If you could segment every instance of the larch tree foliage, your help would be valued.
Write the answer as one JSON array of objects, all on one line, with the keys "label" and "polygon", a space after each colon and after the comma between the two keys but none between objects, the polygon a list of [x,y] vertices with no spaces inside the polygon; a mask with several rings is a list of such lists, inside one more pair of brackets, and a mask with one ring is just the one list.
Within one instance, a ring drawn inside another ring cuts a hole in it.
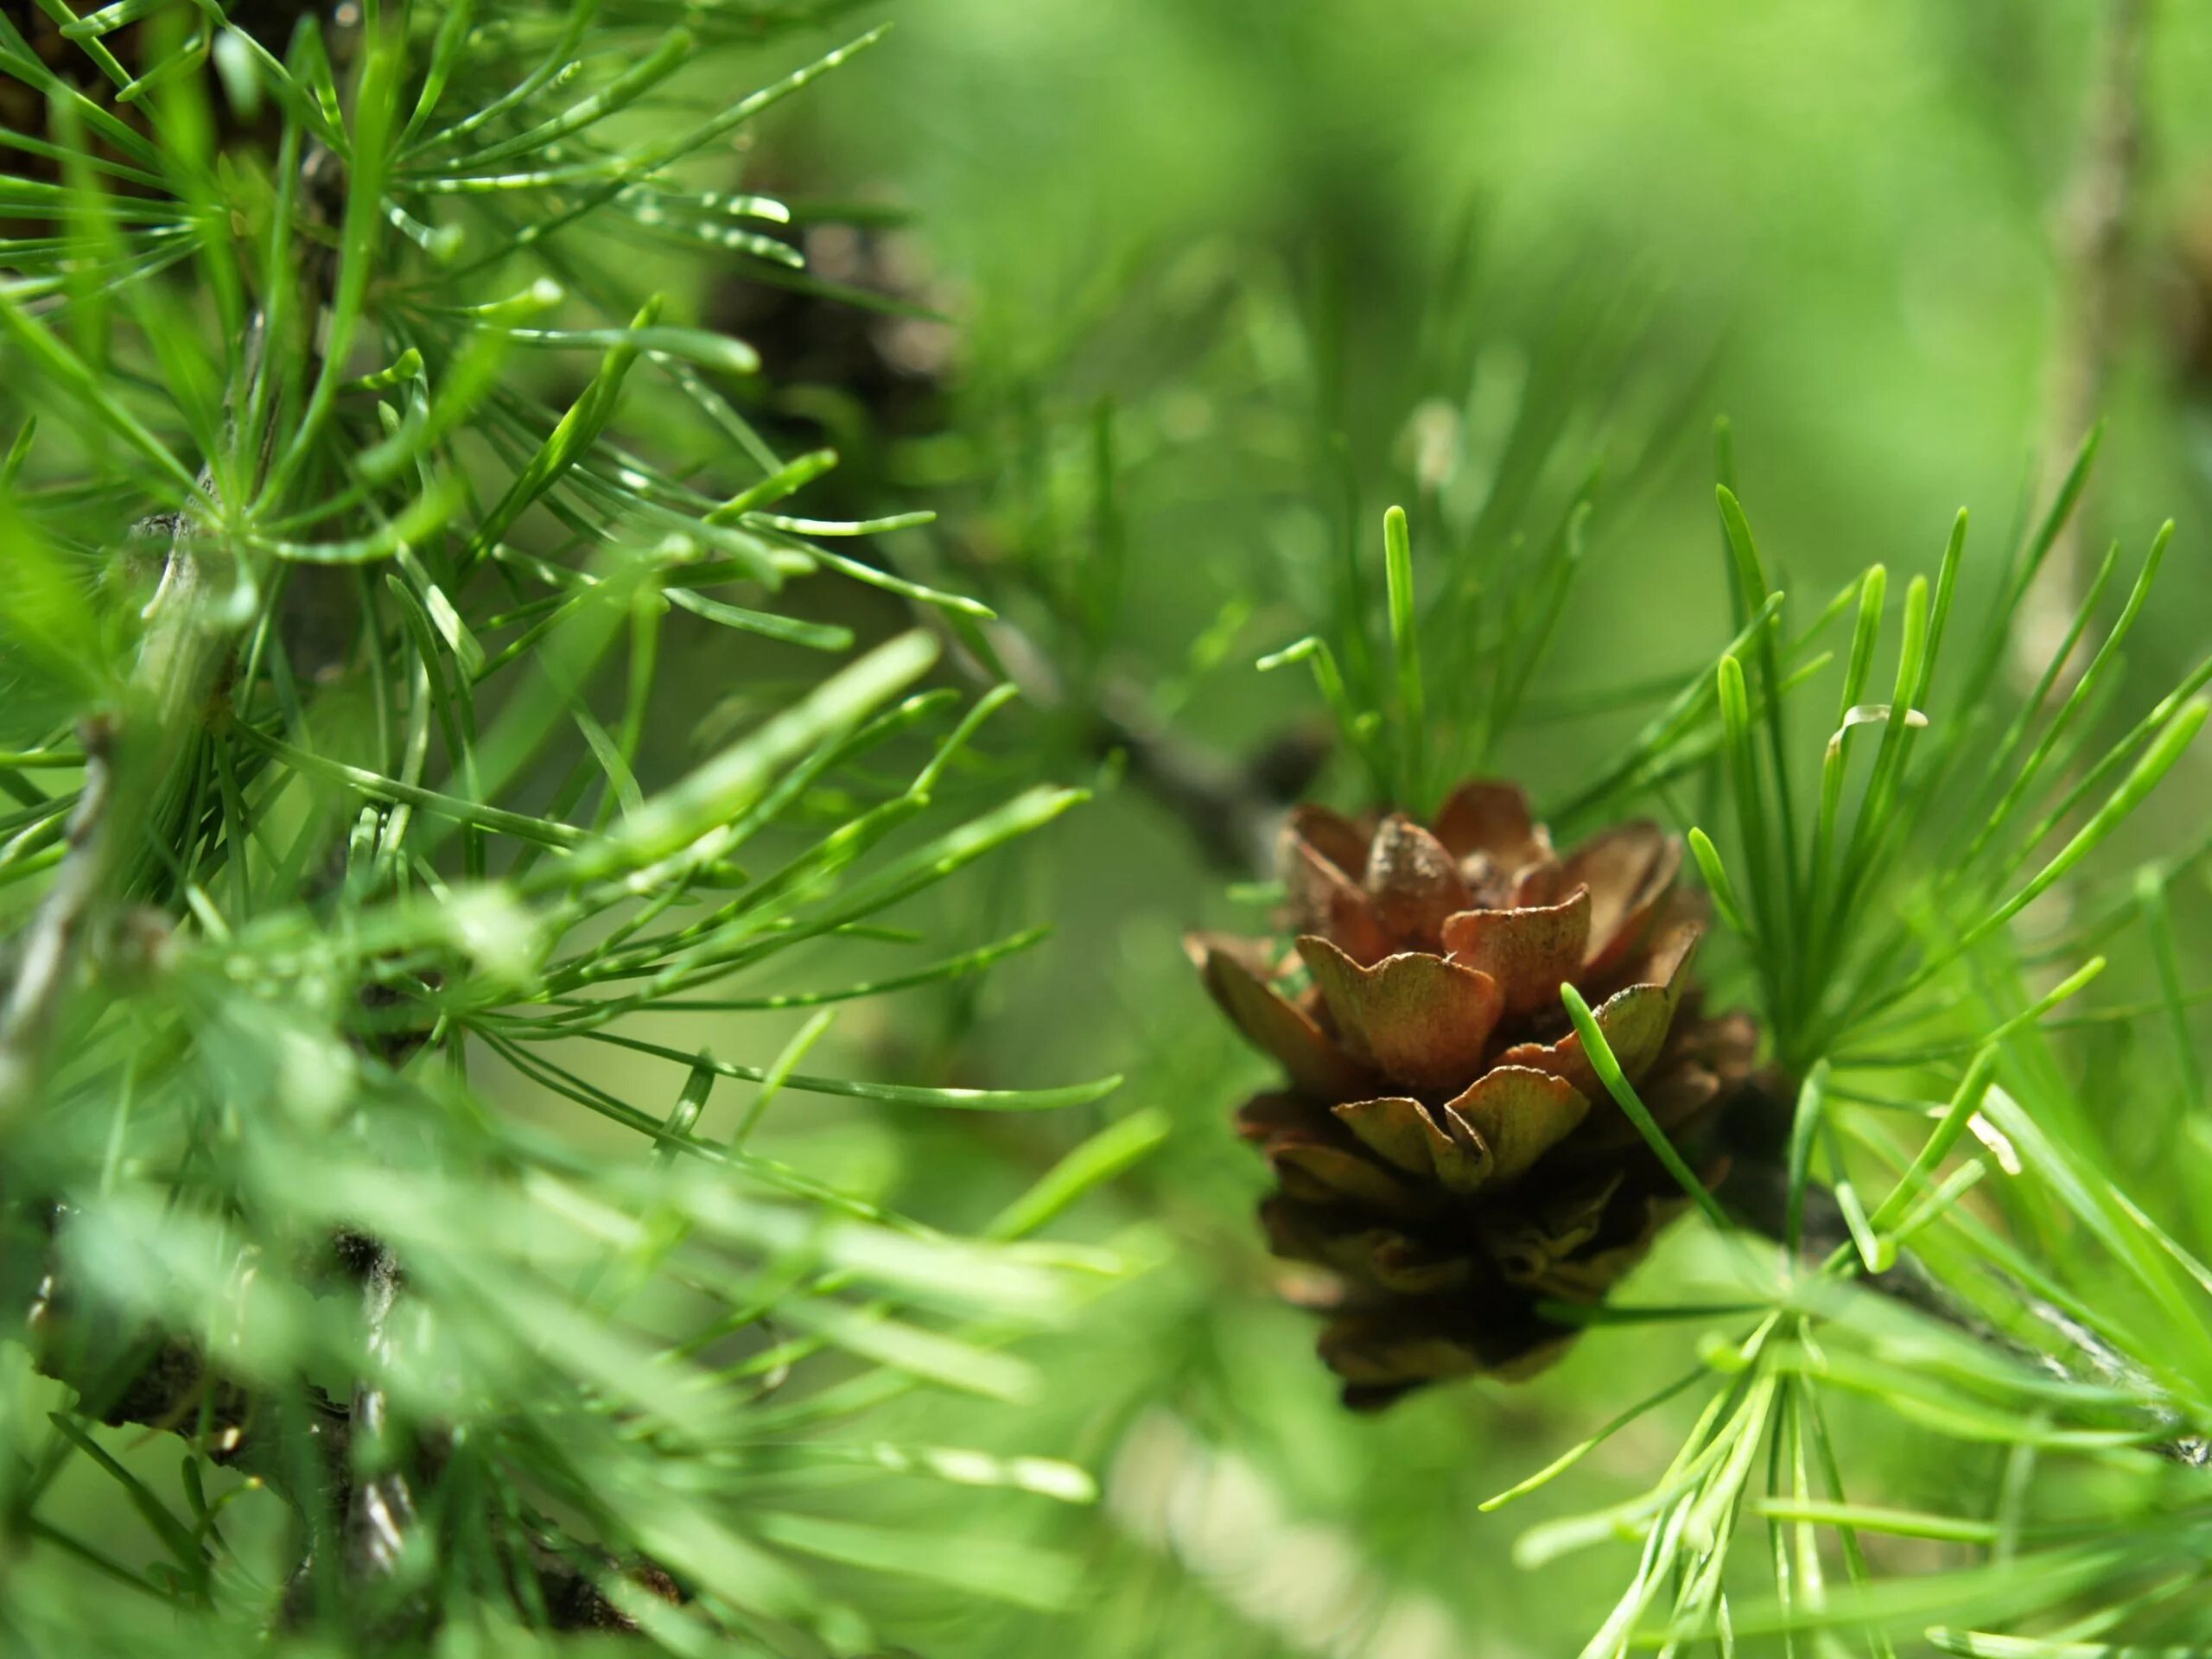
[{"label": "larch tree foliage", "polygon": [[[1599,272],[1522,339],[1478,305],[1473,244],[1418,274],[1418,404],[1382,443],[1347,440],[1342,318],[1255,257],[1183,317],[1139,275],[1058,333],[1130,367],[1137,390],[1071,414],[1046,362],[988,361],[955,396],[872,412],[866,355],[796,337],[824,307],[930,308],[809,266],[823,209],[776,195],[749,159],[761,119],[873,42],[833,0],[345,0],[38,2],[0,11],[0,1651],[499,1653],[571,1639],[688,1655],[868,1656],[931,1629],[957,1651],[1160,1652],[1353,1653],[1391,1563],[1328,1582],[1335,1534],[1292,1529],[1208,1432],[1333,1396],[1377,1413],[1480,1374],[1529,1387],[1558,1353],[1696,1334],[1676,1375],[1618,1377],[1618,1413],[1541,1469],[1363,1470],[1408,1516],[1548,1506],[1515,1557],[1574,1586],[1585,1659],[1688,1654],[2078,1659],[2207,1651],[2212,1279],[2200,1157],[2211,1121],[2171,893],[2212,841],[2148,842],[2209,709],[2209,660],[2146,699],[2126,666],[2170,543],[2078,558],[2096,432],[2010,532],[1935,524],[1920,575],[1868,566],[1832,594],[1793,584],[1721,427],[1710,531],[1659,556],[1719,564],[1722,594],[1662,678],[1613,683],[1590,582],[1697,433],[1713,344],[1657,327],[1648,296]],[[1238,1093],[1249,1187],[1187,1166],[1117,1184],[1144,1250],[1038,1236],[1160,1145],[1166,1107],[1083,1118],[1116,1084],[846,1040],[848,1006],[901,991],[957,999],[1045,937],[983,884],[1084,797],[1074,777],[1146,794],[1250,925],[1192,941],[1200,981],[1262,1056],[1242,1092],[1158,1044],[1154,1082],[1225,1151]],[[1197,577],[1233,589],[1180,663],[1133,639],[1133,593],[1162,570],[1128,474],[1231,469],[1288,527]],[[1139,1309],[1041,1388],[1032,1332],[1082,1319],[1148,1249],[1180,1241],[1208,1300]],[[898,508],[896,473],[807,446],[830,404],[855,441],[956,422],[959,465],[924,485],[955,524]],[[1319,1363],[1241,1390],[1221,1310],[1263,1306],[1259,1275],[1323,1323]],[[903,1185],[850,1154],[865,1125],[1058,1112],[1056,1136],[970,1135]],[[1205,694],[1284,620],[1261,663],[1276,743],[1240,762],[1194,741]],[[1056,1404],[1109,1426],[1134,1477],[1100,1515],[1071,1442],[1008,1445]],[[1637,1490],[1589,1513],[1560,1513],[1564,1478],[1601,1446]],[[967,1419],[906,1408],[964,1396],[985,1421],[973,1443],[902,1431]],[[830,1145],[785,1158],[777,1132],[804,1103]]]},{"label": "larch tree foliage", "polygon": [[[1067,1464],[886,1441],[847,1427],[916,1388],[1018,1397],[1034,1377],[1005,1346],[1117,1268],[1112,1256],[1025,1241],[1116,1163],[1113,1144],[1083,1151],[965,1236],[752,1149],[756,1125],[798,1096],[844,1096],[857,1112],[1034,1111],[1098,1098],[1109,1082],[992,1090],[817,1071],[807,1056],[842,1002],[976,973],[1039,938],[949,938],[909,899],[1059,817],[1080,796],[976,760],[1007,690],[931,683],[944,636],[988,613],[899,576],[866,539],[914,523],[809,518],[804,493],[836,456],[783,453],[748,413],[764,401],[756,350],[688,320],[706,272],[810,287],[784,202],[745,190],[739,156],[757,118],[874,40],[865,35],[786,74],[757,66],[836,6],[766,4],[126,4],[8,8],[0,31],[8,94],[0,308],[10,426],[0,526],[0,893],[10,948],[0,1034],[0,1647],[11,1652],[501,1649],[556,1631],[641,1632],[677,1653],[872,1651],[871,1586],[889,1575],[1046,1606],[1066,1595],[1067,1562],[1020,1545],[876,1524],[817,1493],[917,1478],[1083,1502],[1090,1482]],[[764,1051],[728,1058],[639,1034],[658,1014],[794,1010]],[[808,947],[852,938],[898,941],[906,965],[865,984],[821,979]],[[656,674],[666,645],[715,665],[715,683]],[[830,583],[875,601],[792,598]]]}]

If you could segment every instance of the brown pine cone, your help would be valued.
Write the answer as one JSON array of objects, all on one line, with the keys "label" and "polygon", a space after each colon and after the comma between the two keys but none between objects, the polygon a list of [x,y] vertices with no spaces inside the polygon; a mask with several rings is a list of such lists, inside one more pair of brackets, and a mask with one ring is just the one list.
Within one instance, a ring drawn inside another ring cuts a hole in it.
[{"label": "brown pine cone", "polygon": [[1758,1033],[1745,1014],[1703,1018],[1688,974],[1704,927],[1694,899],[1675,890],[1681,845],[1647,822],[1611,829],[1560,858],[1516,785],[1476,779],[1456,790],[1427,830],[1401,814],[1359,823],[1313,804],[1294,812],[1279,849],[1296,955],[1278,963],[1257,941],[1193,936],[1188,946],[1213,995],[1249,1040],[1282,1065],[1288,1086],[1247,1103],[1238,1123],[1267,1156],[1281,1184],[1261,1213],[1274,1253],[1329,1269],[1329,1287],[1304,1297],[1330,1317],[1319,1346],[1353,1406],[1377,1406],[1427,1382],[1478,1372],[1522,1377],[1551,1362],[1574,1334],[1535,1311],[1540,1300],[1598,1300],[1688,1201],[1598,1078],[1559,999],[1562,982],[1581,991],[1627,1077],[1669,1139],[1688,1142],[1751,1073]]}]

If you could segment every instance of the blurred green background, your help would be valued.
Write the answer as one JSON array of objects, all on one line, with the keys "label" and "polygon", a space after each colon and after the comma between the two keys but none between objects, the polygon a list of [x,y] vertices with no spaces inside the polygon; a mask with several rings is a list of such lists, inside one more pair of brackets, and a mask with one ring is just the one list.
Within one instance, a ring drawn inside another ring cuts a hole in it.
[{"label": "blurred green background", "polygon": [[[1731,419],[1741,496],[1806,615],[1873,559],[1899,575],[1931,569],[1956,508],[1971,506],[1986,576],[2050,469],[2055,361],[2066,345],[2066,211],[2108,16],[2085,0],[1787,0],[1732,9],[1648,0],[1529,5],[1436,0],[932,0],[889,10],[891,36],[766,127],[746,176],[802,204],[898,207],[911,220],[810,249],[859,284],[947,311],[954,327],[864,316],[851,330],[905,387],[887,434],[834,401],[792,397],[784,413],[840,441],[863,506],[936,505],[945,517],[899,556],[986,594],[1081,696],[1113,683],[1190,744],[1245,758],[1315,719],[1310,684],[1252,662],[1329,620],[1327,551],[1349,527],[1378,561],[1382,507],[1453,498],[1490,538],[1551,533],[1547,505],[1594,460],[1608,468],[1586,569],[1522,727],[1499,756],[1544,798],[1591,776],[1643,711],[1574,715],[1574,699],[1706,663],[1728,634],[1712,495],[1714,417]],[[1081,1613],[996,1612],[918,1589],[897,1637],[929,1654],[1562,1655],[1580,1647],[1628,1568],[1623,1545],[1526,1570],[1511,1552],[1527,1522],[1637,1491],[1678,1444],[1664,1413],[1605,1446],[1569,1479],[1499,1515],[1476,1510],[1684,1363],[1689,1338],[1631,1332],[1586,1342],[1541,1385],[1433,1390],[1376,1419],[1344,1414],[1301,1316],[1276,1306],[1249,1211],[1265,1181],[1228,1126],[1238,1095],[1265,1079],[1201,995],[1177,942],[1190,925],[1260,926],[1182,820],[1126,779],[1073,713],[1010,715],[999,752],[1046,743],[1062,776],[1102,782],[1099,800],[969,888],[948,925],[979,940],[1049,917],[1054,941],[958,994],[938,988],[847,1013],[829,1039],[842,1065],[957,1082],[1030,1082],[1127,1070],[1129,1084],[1084,1122],[906,1122],[780,1106],[763,1144],[945,1224],[979,1221],[1052,1155],[1108,1118],[1154,1107],[1173,1124],[1162,1149],[1064,1230],[1119,1242],[1156,1264],[1036,1355],[1050,1384],[1033,1408],[913,1402],[900,1435],[1076,1457],[1104,1478],[1096,1512],[1003,1501],[1002,1535],[1070,1547],[1086,1562]],[[2212,17],[2177,5],[2150,15],[2140,135],[2102,405],[2111,418],[2084,543],[2122,537],[2132,562],[2165,516],[2181,520],[2160,607],[2138,633],[2123,710],[2139,711],[2202,648],[2211,472],[2196,247],[2212,208],[2212,150],[2200,89],[2212,73]],[[1894,1440],[1870,1449],[1896,1502],[1957,1479]],[[2206,795],[2201,764],[2166,791],[2143,836],[2194,834]],[[1680,1233],[1645,1272],[1645,1300],[1719,1265]],[[768,1053],[788,1027],[692,1024],[666,1039]],[[721,668],[702,650],[668,682],[694,718],[721,696]],[[1880,1565],[1905,1572],[1948,1559],[1941,1546],[1889,1544]],[[746,334],[746,296],[702,296]],[[2202,893],[2176,901],[2201,933]]]}]

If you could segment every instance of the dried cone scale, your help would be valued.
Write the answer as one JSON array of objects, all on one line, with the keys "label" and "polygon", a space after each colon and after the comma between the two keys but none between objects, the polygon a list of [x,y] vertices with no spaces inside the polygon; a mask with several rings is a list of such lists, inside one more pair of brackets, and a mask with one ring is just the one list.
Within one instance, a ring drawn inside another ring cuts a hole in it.
[{"label": "dried cone scale", "polygon": [[1645,822],[1613,828],[1560,857],[1516,786],[1478,779],[1458,788],[1427,829],[1400,814],[1360,823],[1317,805],[1297,808],[1282,835],[1280,857],[1296,950],[1278,963],[1257,941],[1194,935],[1188,945],[1210,990],[1246,1037],[1282,1066],[1286,1086],[1246,1103],[1239,1122],[1278,1177],[1261,1215],[1275,1254],[1327,1269],[1327,1287],[1310,1295],[1330,1319],[1319,1346],[1353,1406],[1377,1406],[1429,1381],[1475,1373],[1525,1376],[1554,1359],[1573,1332],[1538,1315],[1539,1300],[1594,1301],[1637,1261],[1686,1199],[1598,1078],[1560,1001],[1559,986],[1573,983],[1654,1119],[1678,1143],[1692,1136],[1741,1085],[1752,1066],[1758,1033],[1745,1015],[1704,1018],[1688,975],[1703,926],[1690,895],[1676,892],[1681,844]]}]

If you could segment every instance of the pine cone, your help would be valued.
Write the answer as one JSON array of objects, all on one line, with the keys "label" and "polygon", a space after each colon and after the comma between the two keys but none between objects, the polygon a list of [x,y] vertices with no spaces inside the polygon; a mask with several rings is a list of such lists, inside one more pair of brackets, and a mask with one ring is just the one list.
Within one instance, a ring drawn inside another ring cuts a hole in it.
[{"label": "pine cone", "polygon": [[1319,1348],[1353,1406],[1377,1406],[1427,1382],[1477,1372],[1522,1377],[1554,1359],[1574,1332],[1537,1314],[1539,1300],[1594,1301],[1637,1261],[1687,1200],[1597,1077],[1559,999],[1563,981],[1582,992],[1628,1077],[1670,1140],[1688,1142],[1750,1074],[1758,1031],[1742,1014],[1704,1019],[1688,972],[1704,927],[1693,898],[1675,891],[1681,844],[1646,822],[1609,830],[1560,859],[1516,786],[1478,779],[1461,785],[1427,830],[1402,814],[1360,823],[1312,804],[1293,812],[1279,850],[1296,956],[1278,964],[1256,941],[1192,936],[1188,947],[1211,993],[1248,1039],[1282,1065],[1288,1086],[1249,1101],[1238,1122],[1267,1156],[1281,1184],[1260,1211],[1274,1253],[1329,1269],[1329,1286],[1302,1296],[1330,1316]]}]

